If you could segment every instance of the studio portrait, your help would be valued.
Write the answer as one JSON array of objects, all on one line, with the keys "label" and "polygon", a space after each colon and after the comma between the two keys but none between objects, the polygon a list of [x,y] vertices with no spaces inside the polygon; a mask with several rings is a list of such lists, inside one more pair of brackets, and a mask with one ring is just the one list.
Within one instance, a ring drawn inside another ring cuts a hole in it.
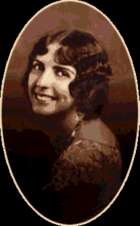
[{"label": "studio portrait", "polygon": [[114,198],[119,190],[127,173],[132,158],[135,145],[137,129],[138,100],[134,73],[129,54],[120,36],[114,27],[102,13],[88,5],[75,2],[64,2],[52,5],[41,11],[28,23],[16,41],[10,57],[3,86],[2,107],[2,117],[3,139],[8,161],[15,179],[21,191],[31,205],[48,219],[63,224],[77,224],[93,218],[104,210]]}]

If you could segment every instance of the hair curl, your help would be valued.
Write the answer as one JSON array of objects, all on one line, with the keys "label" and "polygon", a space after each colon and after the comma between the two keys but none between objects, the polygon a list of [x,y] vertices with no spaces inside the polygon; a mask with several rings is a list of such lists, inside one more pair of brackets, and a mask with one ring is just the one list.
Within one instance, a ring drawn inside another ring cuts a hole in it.
[{"label": "hair curl", "polygon": [[55,62],[66,65],[71,65],[76,69],[77,73],[75,80],[71,82],[70,87],[69,85],[71,95],[74,99],[77,111],[83,114],[85,120],[89,120],[100,115],[102,111],[103,107],[107,100],[108,94],[108,82],[109,78],[112,74],[111,68],[108,62],[108,57],[106,51],[102,48],[94,37],[89,33],[77,30],[69,31],[64,30],[51,34],[49,34],[41,38],[34,46],[29,58],[27,69],[23,78],[23,83],[24,87],[27,87],[27,82],[28,78],[31,68],[32,62],[36,55],[42,55],[48,52],[48,45],[52,43],[57,42],[60,44],[60,48],[56,51],[55,56]]}]

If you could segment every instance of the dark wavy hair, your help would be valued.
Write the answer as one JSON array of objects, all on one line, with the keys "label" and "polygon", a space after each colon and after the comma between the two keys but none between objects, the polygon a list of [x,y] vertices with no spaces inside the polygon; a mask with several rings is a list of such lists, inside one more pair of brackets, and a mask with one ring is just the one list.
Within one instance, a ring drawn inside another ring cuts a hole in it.
[{"label": "dark wavy hair", "polygon": [[83,114],[85,120],[89,120],[94,117],[98,117],[101,113],[104,105],[107,101],[108,93],[108,84],[109,78],[112,74],[111,68],[108,62],[108,57],[106,51],[104,50],[93,36],[92,34],[78,30],[68,31],[63,30],[55,33],[50,33],[43,37],[35,44],[31,53],[30,54],[26,72],[25,73],[22,83],[25,88],[27,88],[27,82],[30,71],[32,66],[32,62],[36,55],[42,55],[48,53],[48,45],[52,43],[58,42],[60,44],[60,48],[56,51],[55,56],[55,62],[66,65],[71,65],[76,69],[77,73],[75,80],[71,82],[69,87],[71,95],[74,99],[77,111]]}]

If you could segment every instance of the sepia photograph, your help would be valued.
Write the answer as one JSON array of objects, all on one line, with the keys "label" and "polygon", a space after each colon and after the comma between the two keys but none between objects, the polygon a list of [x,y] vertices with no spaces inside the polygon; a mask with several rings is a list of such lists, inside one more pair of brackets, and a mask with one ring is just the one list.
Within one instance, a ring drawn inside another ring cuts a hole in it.
[{"label": "sepia photograph", "polygon": [[98,9],[86,2],[68,1],[58,1],[43,8],[28,21],[16,39],[9,56],[2,83],[1,132],[4,154],[10,175],[19,193],[27,205],[38,215],[50,223],[60,225],[81,224],[88,223],[99,217],[106,211],[113,206],[120,194],[130,173],[136,151],[138,135],[138,91],[137,80],[132,60],[126,45],[118,30],[108,17]]}]

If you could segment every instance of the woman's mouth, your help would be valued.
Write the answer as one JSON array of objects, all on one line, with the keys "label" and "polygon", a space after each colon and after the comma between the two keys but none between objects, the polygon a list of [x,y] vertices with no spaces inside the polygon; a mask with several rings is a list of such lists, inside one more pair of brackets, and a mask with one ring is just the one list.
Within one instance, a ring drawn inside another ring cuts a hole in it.
[{"label": "woman's mouth", "polygon": [[36,100],[41,103],[48,103],[48,102],[57,100],[57,98],[51,95],[47,94],[38,93],[34,93],[35,100]]}]

